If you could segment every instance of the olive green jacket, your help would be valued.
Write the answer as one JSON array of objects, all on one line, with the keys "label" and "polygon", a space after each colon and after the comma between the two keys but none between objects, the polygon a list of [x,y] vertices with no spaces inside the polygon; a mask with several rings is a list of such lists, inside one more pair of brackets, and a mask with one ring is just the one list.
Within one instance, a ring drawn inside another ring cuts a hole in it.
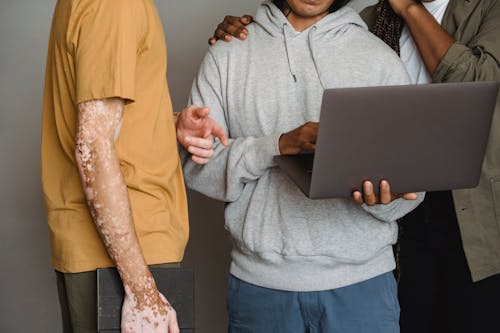
[{"label": "olive green jacket", "polygon": [[[432,78],[435,83],[466,81],[500,81],[500,0],[450,0],[442,22],[442,27],[454,37],[456,41],[447,52],[439,65]],[[479,186],[473,189],[457,190],[453,191],[453,196],[464,248],[473,280],[478,281],[500,272],[500,99],[498,97],[487,149],[483,165]],[[360,14],[370,27],[375,23],[375,7],[371,6],[363,10]]]}]

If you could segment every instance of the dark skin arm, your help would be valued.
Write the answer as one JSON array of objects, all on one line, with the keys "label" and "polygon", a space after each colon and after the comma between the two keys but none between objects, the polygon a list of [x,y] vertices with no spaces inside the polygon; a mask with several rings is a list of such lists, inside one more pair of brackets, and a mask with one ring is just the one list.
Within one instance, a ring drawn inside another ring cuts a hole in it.
[{"label": "dark skin arm", "polygon": [[429,12],[421,4],[414,0],[388,0],[395,13],[403,18],[419,50],[425,65],[429,73],[433,75],[436,69],[451,46],[454,44],[455,40],[449,33],[445,31]]},{"label": "dark skin arm", "polygon": [[231,16],[226,16],[223,21],[217,27],[215,31],[213,36],[209,40],[209,44],[212,45],[216,43],[219,39],[227,42],[231,41],[233,37],[235,37],[241,40],[247,39],[248,31],[245,26],[249,24],[254,21],[251,15],[245,15],[241,17]]},{"label": "dark skin arm", "polygon": [[[414,0],[388,0],[395,13],[403,18],[419,50],[427,70],[432,75],[450,47],[454,44],[455,40],[449,33],[445,31],[429,12],[418,2]],[[242,17],[232,16],[226,16],[221,24],[219,24],[213,36],[209,39],[209,43],[213,45],[220,39],[227,42],[232,40],[233,37],[243,40],[248,36],[248,31],[245,27],[254,20],[251,16],[246,15]]]}]

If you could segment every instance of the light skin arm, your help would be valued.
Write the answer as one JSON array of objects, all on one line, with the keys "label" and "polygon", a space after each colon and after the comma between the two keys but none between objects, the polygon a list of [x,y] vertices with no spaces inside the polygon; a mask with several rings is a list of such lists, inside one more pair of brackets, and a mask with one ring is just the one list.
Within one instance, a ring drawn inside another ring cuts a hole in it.
[{"label": "light skin arm", "polygon": [[78,104],[78,121],[76,139],[75,155],[90,213],[109,255],[116,265],[121,277],[125,292],[125,297],[122,309],[122,332],[167,332],[174,333],[179,332],[175,311],[157,289],[156,285],[145,261],[134,227],[127,188],[120,167],[115,148],[115,143],[120,129],[124,105],[123,99],[111,98],[100,100],[92,100]]},{"label": "light skin arm", "polygon": [[436,69],[449,49],[454,44],[455,40],[449,33],[445,31],[429,12],[420,4],[416,1],[412,0],[388,0],[395,13],[403,18],[418,48],[427,70],[432,76]]}]

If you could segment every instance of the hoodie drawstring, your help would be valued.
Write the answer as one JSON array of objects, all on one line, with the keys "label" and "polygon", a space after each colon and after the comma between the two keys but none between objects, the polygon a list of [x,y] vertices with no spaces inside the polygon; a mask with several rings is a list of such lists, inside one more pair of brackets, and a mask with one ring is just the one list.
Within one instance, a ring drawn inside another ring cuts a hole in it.
[{"label": "hoodie drawstring", "polygon": [[[313,26],[308,33],[308,43],[309,49],[314,65],[319,81],[323,88],[326,89],[326,86],[322,78],[320,70],[314,43],[314,33],[317,29],[317,27]],[[288,34],[287,35],[286,22],[283,26],[283,30],[285,49],[290,72],[294,82],[297,82],[297,77],[296,77],[294,65],[289,47]]]},{"label": "hoodie drawstring", "polygon": [[285,49],[290,72],[295,83],[297,80],[292,63],[289,47],[288,41],[288,37],[286,29],[286,24],[287,23],[283,24],[283,30]]},{"label": "hoodie drawstring", "polygon": [[319,64],[317,59],[315,50],[314,43],[313,35],[317,28],[316,26],[313,26],[310,30],[308,34],[308,43],[312,59],[313,59],[314,66],[320,82],[324,90],[325,88],[326,90],[326,85],[325,85],[323,80],[322,79],[321,73],[319,69]]}]

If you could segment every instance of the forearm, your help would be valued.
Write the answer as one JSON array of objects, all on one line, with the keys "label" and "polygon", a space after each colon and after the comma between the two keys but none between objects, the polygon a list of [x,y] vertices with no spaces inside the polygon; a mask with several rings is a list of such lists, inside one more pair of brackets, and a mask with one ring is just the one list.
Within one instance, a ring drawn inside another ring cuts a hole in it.
[{"label": "forearm", "polygon": [[278,143],[279,134],[265,136],[257,138],[251,137],[234,139],[230,140],[229,146],[225,149],[219,142],[215,148],[215,153],[210,162],[203,166],[198,165],[186,157],[182,166],[185,174],[186,185],[190,188],[216,199],[227,202],[231,202],[238,199],[242,191],[245,184],[253,181],[257,181],[267,170],[275,165],[274,160],[274,156],[279,154]]},{"label": "forearm", "polygon": [[122,278],[125,289],[136,295],[151,293],[155,291],[154,283],[144,259],[135,231],[127,189],[121,171],[114,145],[114,130],[119,127],[121,116],[120,111],[112,112],[108,110],[110,106],[98,101],[79,104],[79,121],[76,151],[75,153],[89,210],[108,253],[116,265]]},{"label": "forearm", "polygon": [[447,52],[454,43],[455,39],[449,33],[445,31],[429,12],[421,4],[413,3],[406,7],[400,14],[404,20],[418,48],[427,69],[431,75],[433,74]]},{"label": "forearm", "polygon": [[134,228],[128,194],[113,147],[96,147],[91,150],[94,157],[84,168],[89,168],[96,171],[85,177],[88,185],[87,191],[93,191],[93,197],[87,197],[88,206],[97,229],[110,256],[115,263],[121,275],[124,285],[130,287],[133,293],[137,293],[148,288],[149,281],[144,281],[143,276],[149,276],[149,271],[146,265]]}]

